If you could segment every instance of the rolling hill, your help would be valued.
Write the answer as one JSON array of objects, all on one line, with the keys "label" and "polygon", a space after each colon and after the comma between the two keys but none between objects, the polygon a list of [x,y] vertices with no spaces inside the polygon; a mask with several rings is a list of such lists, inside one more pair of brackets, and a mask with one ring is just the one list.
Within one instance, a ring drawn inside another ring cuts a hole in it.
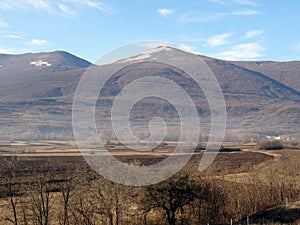
[{"label": "rolling hill", "polygon": [[300,92],[300,63],[299,61],[285,62],[274,62],[270,61],[264,62],[258,61],[260,62],[232,62],[233,64],[246,68],[250,70],[259,72],[283,84],[290,87],[299,92]]},{"label": "rolling hill", "polygon": [[[16,55],[0,55],[0,102],[1,106],[0,113],[0,135],[2,139],[72,139],[72,103],[74,94],[80,78],[91,64],[87,61],[62,51],[57,52]],[[228,131],[231,135],[252,134],[284,134],[299,137],[300,94],[299,79],[300,64],[296,62],[230,62],[203,56],[199,56],[209,67],[215,75],[224,94],[228,115]],[[158,76],[173,80],[181,86],[191,96],[197,107],[200,120],[204,125],[204,133],[209,129],[210,110],[204,94],[192,78],[177,68],[154,61],[162,57],[170,57],[177,61],[176,56],[181,50],[168,47],[160,47],[151,51],[106,65],[105,67],[118,67],[126,62],[132,62],[132,64],[122,68],[109,79],[101,93],[101,97],[97,109],[100,115],[98,119],[109,118],[110,108],[116,95],[128,84],[138,78],[149,76]],[[142,122],[149,121],[154,115],[161,116],[174,125],[179,122],[175,118],[177,114],[174,108],[169,103],[153,98],[141,102],[132,109],[133,121]],[[190,65],[188,54],[184,60],[180,59],[179,64]],[[103,67],[93,66],[93,70],[100,73]]]}]

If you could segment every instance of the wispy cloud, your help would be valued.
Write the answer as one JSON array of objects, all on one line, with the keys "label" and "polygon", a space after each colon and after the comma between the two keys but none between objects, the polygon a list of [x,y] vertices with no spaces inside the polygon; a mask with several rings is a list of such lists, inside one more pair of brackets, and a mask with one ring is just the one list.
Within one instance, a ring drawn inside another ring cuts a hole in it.
[{"label": "wispy cloud", "polygon": [[72,16],[76,15],[76,11],[73,10],[64,4],[59,3],[58,6],[60,10],[64,15],[68,16]]},{"label": "wispy cloud", "polygon": [[236,3],[243,5],[254,6],[258,6],[258,5],[255,1],[247,0],[235,0]]},{"label": "wispy cloud", "polygon": [[25,34],[23,33],[25,32],[19,32],[17,31],[15,32],[4,29],[1,31],[0,32],[0,36],[1,38],[14,39],[20,39],[18,40],[24,39]]},{"label": "wispy cloud", "polygon": [[259,11],[253,10],[243,10],[241,11],[234,11],[228,14],[228,15],[235,16],[247,16],[261,14]]},{"label": "wispy cloud", "polygon": [[245,36],[246,39],[249,39],[257,37],[263,34],[263,30],[251,30],[247,32]]},{"label": "wispy cloud", "polygon": [[32,6],[37,9],[44,10],[48,11],[51,10],[51,6],[44,0],[22,0],[26,3]]},{"label": "wispy cloud", "polygon": [[15,34],[7,34],[6,37],[12,39],[23,39],[23,37],[19,35]]},{"label": "wispy cloud", "polygon": [[5,34],[1,35],[2,37],[10,39],[19,39],[19,40],[23,39],[23,36],[20,34],[16,34],[10,33],[12,34]]},{"label": "wispy cloud", "polygon": [[13,1],[9,0],[1,0],[0,3],[0,9],[5,10],[17,10],[21,9],[32,8],[32,7],[38,10],[44,10],[49,11],[51,10],[51,6],[50,5],[47,1],[41,0],[17,0]]},{"label": "wispy cloud", "polygon": [[47,40],[33,39],[30,41],[30,44],[35,45],[41,46],[46,44],[49,42]]},{"label": "wispy cloud", "polygon": [[1,0],[0,3],[0,9],[3,10],[14,10],[24,8],[24,4],[26,3],[26,0],[22,1],[18,0],[13,1],[7,0]]},{"label": "wispy cloud", "polygon": [[104,4],[104,3],[97,0],[63,0],[67,3],[71,3],[78,7],[78,6],[90,8],[96,9],[104,12],[108,12],[110,9],[108,5]]},{"label": "wispy cloud", "polygon": [[159,9],[157,10],[160,15],[165,16],[173,14],[173,10],[172,9],[162,8],[163,9]]},{"label": "wispy cloud", "polygon": [[210,0],[208,1],[223,5],[228,5],[237,4],[241,5],[254,6],[258,6],[257,2],[250,0]]},{"label": "wispy cloud", "polygon": [[219,14],[215,14],[199,13],[186,13],[182,15],[181,15],[179,19],[179,22],[182,23],[200,23],[211,22],[216,21],[222,19],[223,15]]},{"label": "wispy cloud", "polygon": [[264,50],[264,47],[258,43],[245,43],[247,44],[242,44],[233,46],[228,50],[217,54],[217,57],[227,60],[253,60],[258,58],[261,57]]},{"label": "wispy cloud", "polygon": [[221,46],[226,44],[227,42],[226,38],[227,39],[232,36],[231,35],[230,33],[223,33],[225,34],[221,34],[215,35],[211,37],[207,40],[207,44],[212,47]]},{"label": "wispy cloud", "polygon": [[259,11],[253,10],[243,10],[239,11],[234,11],[226,13],[187,13],[180,16],[179,21],[181,23],[193,23],[197,22],[201,23],[218,21],[223,19],[227,17],[238,16],[251,16],[261,14]]},{"label": "wispy cloud", "polygon": [[80,10],[84,8],[96,9],[104,12],[108,12],[111,8],[107,5],[103,3],[98,0],[58,0],[60,1],[50,0],[47,1],[43,0],[13,0],[15,1],[9,0],[0,0],[0,10],[9,10],[13,11],[20,10],[28,10],[33,8],[40,11],[46,11],[47,13],[51,13],[55,14],[59,12],[64,14],[67,15],[74,15],[76,11],[76,10]]},{"label": "wispy cloud", "polygon": [[227,4],[225,0],[208,0],[211,2],[218,3],[216,4],[226,5]]}]

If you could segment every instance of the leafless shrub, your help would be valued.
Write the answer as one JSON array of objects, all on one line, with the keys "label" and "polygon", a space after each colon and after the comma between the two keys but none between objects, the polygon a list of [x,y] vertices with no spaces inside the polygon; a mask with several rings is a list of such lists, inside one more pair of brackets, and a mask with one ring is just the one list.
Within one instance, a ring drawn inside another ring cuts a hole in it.
[{"label": "leafless shrub", "polygon": [[258,144],[258,148],[264,150],[279,150],[283,148],[283,145],[281,141],[277,140],[267,140],[263,141],[260,141]]}]

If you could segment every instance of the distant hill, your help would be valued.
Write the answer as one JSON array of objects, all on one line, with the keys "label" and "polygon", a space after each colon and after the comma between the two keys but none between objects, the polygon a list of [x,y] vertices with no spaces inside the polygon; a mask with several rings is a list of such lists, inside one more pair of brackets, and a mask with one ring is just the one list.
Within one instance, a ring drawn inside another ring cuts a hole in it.
[{"label": "distant hill", "polygon": [[[2,138],[11,136],[18,137],[54,138],[59,136],[63,139],[68,139],[72,137],[71,112],[74,93],[81,77],[91,63],[66,52],[56,51],[57,52],[16,55],[0,55],[0,133]],[[251,134],[282,134],[300,136],[298,128],[300,124],[299,118],[300,108],[299,77],[298,62],[283,63],[267,62],[230,62],[203,56],[199,56],[209,67],[215,75],[224,93],[228,115],[227,126],[232,135]],[[114,98],[125,86],[138,78],[153,75],[170,79],[182,86],[195,102],[205,132],[209,129],[210,113],[208,104],[205,95],[189,75],[170,65],[154,62],[159,57],[171,57],[179,64],[190,65],[189,55],[184,59],[177,59],[176,55],[180,50],[168,47],[160,47],[140,54],[105,66],[108,67],[116,67],[128,62],[133,62],[130,66],[124,67],[112,76],[101,93],[102,99],[98,105],[98,111],[105,119],[109,118],[110,108]],[[148,99],[137,105],[131,112],[138,122],[146,122],[154,116],[161,116],[171,121],[170,124],[174,125],[179,122],[175,118],[177,114],[174,108],[166,102],[156,99]],[[101,67],[93,66],[94,72],[101,71]],[[280,78],[279,74],[283,74]]]},{"label": "distant hill", "polygon": [[63,92],[65,85],[69,86],[68,82],[72,81],[73,77],[68,75],[72,71],[76,71],[72,75],[77,74],[82,75],[82,69],[89,67],[91,63],[64,51],[54,51],[56,52],[42,53],[37,53],[33,54],[31,53],[19,55],[14,55],[0,54],[0,99],[8,99],[12,101],[29,99],[34,98],[58,97],[64,95]]},{"label": "distant hill", "polygon": [[261,61],[260,61],[256,62],[231,62],[234,64],[251,70],[259,72],[268,76],[273,79],[290,87],[299,92],[300,92],[300,61],[284,62]]},{"label": "distant hill", "polygon": [[33,77],[42,73],[52,73],[65,71],[72,70],[80,68],[86,68],[92,64],[85,60],[63,51],[54,51],[56,52],[34,53],[30,53],[18,55],[0,54],[0,75],[1,83],[10,80],[10,81],[18,79],[27,79]]}]

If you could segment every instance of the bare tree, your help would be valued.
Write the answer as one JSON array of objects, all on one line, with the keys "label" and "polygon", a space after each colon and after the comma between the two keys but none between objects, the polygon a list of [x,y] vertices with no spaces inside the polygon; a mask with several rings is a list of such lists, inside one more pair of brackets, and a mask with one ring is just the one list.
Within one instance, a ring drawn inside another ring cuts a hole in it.
[{"label": "bare tree", "polygon": [[145,196],[144,202],[146,206],[150,209],[159,209],[163,211],[166,215],[167,221],[170,225],[175,225],[178,217],[177,216],[178,213],[182,214],[185,206],[189,204],[194,200],[196,195],[195,191],[196,185],[195,181],[185,174],[186,175],[179,175],[164,182],[156,185],[149,186],[146,191]]},{"label": "bare tree", "polygon": [[32,186],[27,192],[29,200],[28,204],[32,215],[34,224],[39,225],[50,225],[50,212],[53,205],[53,197],[54,193],[52,192],[51,183],[53,179],[53,169],[51,165],[45,165],[47,166],[42,166],[37,170],[32,178]]},{"label": "bare tree", "polygon": [[74,193],[74,197],[71,199],[70,210],[71,218],[69,218],[69,222],[72,224],[93,225],[95,224],[95,216],[93,204],[92,202],[91,191],[85,187],[80,187],[82,188],[78,188]]},{"label": "bare tree", "polygon": [[70,204],[72,192],[77,184],[80,183],[80,180],[75,178],[79,177],[78,176],[79,171],[76,167],[76,169],[73,169],[67,170],[63,176],[62,181],[59,186],[59,189],[61,197],[62,202],[63,210],[62,214],[59,219],[59,224],[64,225],[69,225],[70,223],[69,218]]},{"label": "bare tree", "polygon": [[1,167],[1,182],[5,189],[5,195],[9,197],[10,204],[12,211],[13,216],[11,220],[11,218],[6,218],[10,221],[15,225],[18,225],[17,206],[17,202],[15,186],[17,180],[15,171],[16,169],[16,164],[17,158],[15,157],[6,157],[5,159],[4,157]]},{"label": "bare tree", "polygon": [[107,218],[108,220],[110,225],[119,225],[120,223],[121,217],[126,201],[123,197],[123,193],[126,189],[124,187],[118,184],[113,183],[103,179],[104,178],[100,178],[94,183],[93,187],[93,191],[94,207],[96,213]]}]

